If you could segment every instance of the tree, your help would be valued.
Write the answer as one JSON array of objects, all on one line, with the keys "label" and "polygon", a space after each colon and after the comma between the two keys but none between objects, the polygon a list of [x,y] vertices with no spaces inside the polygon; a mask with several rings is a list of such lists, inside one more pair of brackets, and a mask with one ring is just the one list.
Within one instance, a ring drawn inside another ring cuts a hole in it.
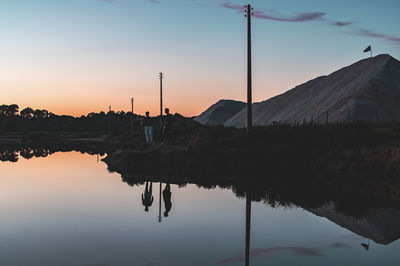
[{"label": "tree", "polygon": [[49,112],[46,110],[44,110],[36,109],[33,114],[33,117],[38,119],[42,119],[50,117],[49,116]]},{"label": "tree", "polygon": [[34,111],[32,108],[28,107],[24,109],[20,112],[20,116],[23,118],[25,118],[29,119],[33,117]]},{"label": "tree", "polygon": [[0,108],[0,117],[6,117],[7,111],[8,106],[6,105],[1,105]]},{"label": "tree", "polygon": [[17,115],[19,110],[19,106],[16,104],[12,104],[8,106],[7,109],[7,116],[9,117],[13,117]]}]

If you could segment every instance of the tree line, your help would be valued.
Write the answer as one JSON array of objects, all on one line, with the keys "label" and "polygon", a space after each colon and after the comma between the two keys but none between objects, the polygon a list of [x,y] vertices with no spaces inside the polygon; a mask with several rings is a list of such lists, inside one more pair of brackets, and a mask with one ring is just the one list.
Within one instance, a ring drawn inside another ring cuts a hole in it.
[{"label": "tree line", "polygon": [[102,111],[98,113],[92,112],[86,115],[82,115],[81,117],[76,117],[65,115],[58,115],[43,109],[34,109],[29,106],[19,111],[19,107],[17,104],[5,105],[0,105],[0,133],[19,132],[94,132],[100,134],[107,134],[111,132],[115,132],[129,127],[131,122],[136,128],[140,125],[140,121],[143,117],[130,112],[118,111],[119,112],[110,111],[106,113]]}]

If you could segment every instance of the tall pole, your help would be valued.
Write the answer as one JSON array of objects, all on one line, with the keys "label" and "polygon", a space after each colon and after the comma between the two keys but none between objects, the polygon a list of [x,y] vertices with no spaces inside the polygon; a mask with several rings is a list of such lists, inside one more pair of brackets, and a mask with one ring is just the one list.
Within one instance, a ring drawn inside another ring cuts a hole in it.
[{"label": "tall pole", "polygon": [[163,78],[163,73],[161,72],[159,73],[160,85],[160,120],[162,124],[163,107],[163,90],[162,92],[163,86],[163,82],[162,84]]},{"label": "tall pole", "polygon": [[247,23],[247,129],[248,133],[251,129],[252,125],[252,70],[251,49],[251,23],[252,9],[250,4],[249,3],[246,7],[246,11]]},{"label": "tall pole", "polygon": [[134,98],[131,98],[131,111],[133,115],[133,110]]},{"label": "tall pole", "polygon": [[[252,127],[252,75],[251,40],[251,18],[253,9],[249,3],[246,7],[247,27],[247,132],[249,133]],[[245,249],[245,265],[248,266],[250,265],[250,234],[251,212],[251,198],[248,192],[246,192],[246,226]]]}]

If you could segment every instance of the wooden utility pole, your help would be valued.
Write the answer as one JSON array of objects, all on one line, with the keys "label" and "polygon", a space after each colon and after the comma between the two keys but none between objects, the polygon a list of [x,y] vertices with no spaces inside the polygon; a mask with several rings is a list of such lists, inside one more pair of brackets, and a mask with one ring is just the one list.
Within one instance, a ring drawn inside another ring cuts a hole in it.
[{"label": "wooden utility pole", "polygon": [[326,120],[326,122],[325,120],[327,126],[329,122],[329,114],[327,110],[325,113],[326,118],[325,116]]},{"label": "wooden utility pole", "polygon": [[131,110],[130,125],[130,130],[132,136],[133,133],[133,110],[134,98],[131,98]]},{"label": "wooden utility pole", "polygon": [[163,82],[163,77],[164,77],[162,72],[159,73],[160,85],[160,124],[162,128],[162,124],[163,108],[163,85],[162,80]]},{"label": "wooden utility pole", "polygon": [[108,134],[110,137],[111,133],[111,105],[109,105],[109,110],[108,117],[109,115],[108,124]]},{"label": "wooden utility pole", "polygon": [[246,13],[245,17],[247,17],[247,129],[248,133],[251,129],[252,125],[252,73],[251,42],[251,16],[253,15],[252,11],[253,9],[249,3],[248,5],[244,7],[246,8]]},{"label": "wooden utility pole", "polygon": [[[251,17],[253,14],[253,9],[249,3],[246,7],[245,5],[246,12],[245,17],[247,17],[247,132],[249,133],[252,127],[252,72],[251,39]],[[250,252],[250,230],[251,218],[250,220],[251,214],[251,198],[249,194],[251,192],[246,192],[246,227],[245,250],[245,265],[249,266]]]}]

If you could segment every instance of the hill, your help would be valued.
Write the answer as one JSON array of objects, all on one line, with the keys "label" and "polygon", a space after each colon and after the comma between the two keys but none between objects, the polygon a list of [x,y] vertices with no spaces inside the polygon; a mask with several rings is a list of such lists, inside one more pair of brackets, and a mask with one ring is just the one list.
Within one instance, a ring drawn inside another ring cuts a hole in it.
[{"label": "hill", "polygon": [[[339,70],[329,75],[316,78],[298,86],[282,94],[261,102],[253,104],[253,125],[267,125],[275,122],[294,124],[303,122],[326,123],[357,121],[387,122],[400,121],[400,62],[389,55],[385,54],[362,60]],[[244,127],[246,119],[246,108],[225,121],[224,126]]]},{"label": "hill", "polygon": [[194,119],[196,121],[204,125],[222,125],[230,118],[242,110],[246,107],[246,103],[238,101],[230,100],[220,100]]}]

